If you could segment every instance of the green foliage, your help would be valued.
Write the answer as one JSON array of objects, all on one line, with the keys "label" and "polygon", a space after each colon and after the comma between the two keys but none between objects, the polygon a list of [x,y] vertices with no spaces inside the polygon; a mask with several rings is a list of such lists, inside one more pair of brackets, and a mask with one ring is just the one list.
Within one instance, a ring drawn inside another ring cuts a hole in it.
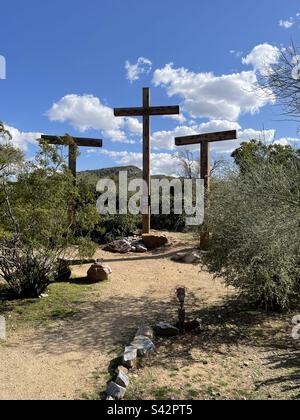
[{"label": "green foliage", "polygon": [[268,145],[260,141],[253,140],[246,143],[242,143],[240,147],[233,152],[232,156],[234,159],[241,172],[245,172],[256,166],[267,163],[274,166],[279,165],[289,166],[295,159],[300,158],[300,150],[296,151],[295,149],[290,146],[283,146],[279,144],[274,144]]},{"label": "green foliage", "polygon": [[97,226],[93,234],[93,239],[99,243],[108,243],[118,239],[133,235],[136,230],[141,227],[141,216],[125,215],[115,215],[113,216],[101,216],[100,221]]},{"label": "green foliage", "polygon": [[[16,295],[24,297],[36,297],[40,295],[50,282],[55,279],[59,265],[59,261],[67,251],[70,246],[77,245],[84,257],[92,255],[94,250],[89,239],[89,231],[94,228],[95,216],[90,206],[81,209],[78,213],[75,226],[71,217],[70,209],[75,208],[79,197],[79,192],[74,183],[74,179],[65,164],[65,159],[61,152],[61,148],[42,143],[39,151],[33,161],[25,162],[22,158],[21,153],[10,144],[8,138],[6,142],[0,149],[0,162],[3,161],[0,172],[0,272]],[[75,231],[85,232],[85,239],[77,240]]]},{"label": "green foliage", "polygon": [[[235,287],[257,304],[262,305],[268,309],[276,309],[285,310],[289,308],[295,298],[299,298],[300,274],[300,160],[295,152],[292,159],[290,148],[280,150],[280,156],[273,154],[273,145],[267,150],[265,146],[253,142],[248,146],[243,145],[241,149],[234,154],[242,171],[228,171],[223,179],[215,181],[209,198],[208,207],[206,211],[206,224],[211,234],[211,239],[208,252],[204,260],[210,271],[225,279],[226,283]],[[244,152],[252,148],[256,149],[255,156],[264,156],[257,165],[256,157]],[[281,157],[285,155],[286,159]]]}]

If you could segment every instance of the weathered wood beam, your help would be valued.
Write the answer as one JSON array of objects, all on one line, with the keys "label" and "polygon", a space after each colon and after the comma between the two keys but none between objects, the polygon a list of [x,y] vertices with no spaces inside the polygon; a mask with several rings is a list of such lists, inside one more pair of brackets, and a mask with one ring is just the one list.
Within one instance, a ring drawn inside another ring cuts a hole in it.
[{"label": "weathered wood beam", "polygon": [[[144,193],[144,200],[147,200],[147,205],[148,213],[143,215],[143,234],[150,234],[151,224],[151,211],[150,202],[149,198],[151,194],[151,160],[150,153],[151,155],[150,134],[150,115],[144,115],[143,118],[143,178],[146,182],[148,187],[148,191]],[[149,108],[150,104],[150,88],[143,88],[143,105],[144,109]]]},{"label": "weathered wood beam", "polygon": [[[77,146],[82,147],[92,147],[99,148],[103,147],[103,140],[99,139],[84,138],[69,136],[73,139]],[[46,141],[50,144],[55,145],[64,145],[68,138],[67,136],[58,136],[42,135],[41,138]]]},{"label": "weathered wood beam", "polygon": [[130,108],[118,108],[114,109],[114,115],[117,117],[124,117],[145,116],[145,115],[152,116],[175,115],[180,115],[180,107],[178,106],[164,106],[152,107],[148,106],[146,109],[146,107],[140,108],[142,107]]},{"label": "weathered wood beam", "polygon": [[216,142],[220,141],[233,140],[237,139],[237,133],[236,129],[231,131],[226,131],[222,132],[210,133],[198,135],[189,136],[181,137],[176,137],[175,142],[176,146],[185,146],[190,145],[199,144],[203,142]]}]

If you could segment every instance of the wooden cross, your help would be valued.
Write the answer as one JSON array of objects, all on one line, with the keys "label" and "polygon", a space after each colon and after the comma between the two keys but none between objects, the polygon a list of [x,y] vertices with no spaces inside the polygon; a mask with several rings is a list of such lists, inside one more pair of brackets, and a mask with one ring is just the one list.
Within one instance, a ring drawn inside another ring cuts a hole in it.
[{"label": "wooden cross", "polygon": [[42,135],[41,138],[49,144],[54,145],[65,145],[69,137],[74,141],[75,145],[69,145],[69,157],[68,155],[69,163],[69,169],[76,180],[77,170],[76,147],[92,147],[99,148],[103,147],[103,141],[100,139],[83,138],[68,136],[59,137],[59,136]]},{"label": "wooden cross", "polygon": [[148,209],[147,214],[143,214],[143,234],[150,234],[151,224],[151,158],[150,135],[150,116],[176,115],[180,115],[180,110],[179,106],[168,106],[150,107],[150,88],[143,88],[143,107],[133,108],[118,108],[114,109],[114,115],[117,117],[130,117],[143,116],[143,179],[146,181],[148,188],[147,194],[144,193],[144,203],[148,203],[147,205]]},{"label": "wooden cross", "polygon": [[[231,131],[217,132],[191,136],[181,137],[176,138],[175,141],[176,146],[183,146],[199,144],[201,145],[201,166],[200,164],[201,177],[204,181],[204,186],[207,192],[210,188],[210,177],[211,173],[210,162],[210,143],[215,142],[231,140],[237,140],[237,133],[236,129]],[[201,249],[207,249],[209,241],[209,231],[204,231],[206,232],[202,232],[200,242]]]},{"label": "wooden cross", "polygon": [[211,133],[182,137],[176,137],[175,142],[176,146],[183,146],[199,144],[201,145],[201,177],[204,181],[205,188],[209,190],[210,184],[210,174],[211,170],[210,165],[210,143],[237,139],[237,130],[228,131]]},{"label": "wooden cross", "polygon": [[[103,141],[100,139],[83,138],[68,136],[64,136],[60,137],[58,136],[42,135],[41,139],[52,145],[60,145],[65,146],[68,140],[72,139],[74,143],[69,145],[69,151],[68,158],[69,168],[74,178],[74,182],[76,185],[77,169],[77,157],[76,153],[77,151],[77,147],[92,147],[99,148],[103,147]],[[74,204],[69,207],[70,228],[74,231],[75,225],[75,220],[76,210]]]}]

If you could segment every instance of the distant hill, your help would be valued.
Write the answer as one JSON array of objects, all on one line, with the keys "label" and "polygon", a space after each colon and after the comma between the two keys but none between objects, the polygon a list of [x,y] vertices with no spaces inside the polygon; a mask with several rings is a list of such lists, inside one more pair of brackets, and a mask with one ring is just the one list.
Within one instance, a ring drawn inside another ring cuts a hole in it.
[{"label": "distant hill", "polygon": [[[127,171],[129,180],[142,178],[142,170],[135,166],[124,166],[122,167],[115,167],[100,169],[83,171],[78,173],[78,180],[81,180],[86,183],[95,185],[101,179],[107,178],[110,179],[117,178],[120,171]],[[169,177],[164,175],[155,175],[151,178],[158,179],[173,179],[173,177]]]}]

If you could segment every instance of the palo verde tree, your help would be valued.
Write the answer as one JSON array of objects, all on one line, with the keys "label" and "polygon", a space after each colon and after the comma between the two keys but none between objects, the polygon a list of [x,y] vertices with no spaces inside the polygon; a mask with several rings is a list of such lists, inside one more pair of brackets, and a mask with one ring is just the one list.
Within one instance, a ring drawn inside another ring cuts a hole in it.
[{"label": "palo verde tree", "polygon": [[[72,246],[78,246],[79,254],[84,257],[93,254],[94,248],[89,236],[89,231],[93,228],[98,216],[95,209],[87,208],[88,215],[84,215],[85,209],[81,208],[76,220],[77,226],[70,218],[70,209],[78,199],[78,191],[72,175],[66,166],[65,161],[61,148],[42,143],[34,159],[26,161],[22,153],[12,145],[9,134],[1,124],[0,169],[0,273],[15,295],[22,297],[38,297],[57,276],[60,262]],[[75,231],[85,231],[85,237],[76,238]]]},{"label": "palo verde tree", "polygon": [[205,263],[210,271],[225,279],[227,285],[233,286],[254,303],[267,309],[287,310],[300,296],[300,154],[291,147],[268,145],[253,141],[243,145],[232,154],[238,167],[223,172],[222,177],[214,182],[210,195],[206,212],[206,223],[211,234],[208,252],[205,257]]}]

